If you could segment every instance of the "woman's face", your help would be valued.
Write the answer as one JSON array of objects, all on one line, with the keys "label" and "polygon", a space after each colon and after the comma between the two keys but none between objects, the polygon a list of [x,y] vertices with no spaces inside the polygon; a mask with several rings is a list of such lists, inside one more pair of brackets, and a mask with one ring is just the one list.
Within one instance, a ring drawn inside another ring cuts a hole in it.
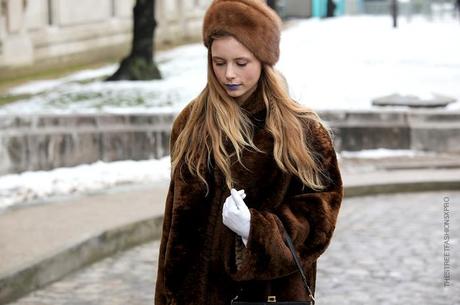
[{"label": "woman's face", "polygon": [[236,98],[240,102],[246,100],[255,90],[261,74],[261,62],[248,49],[232,36],[227,36],[214,40],[211,47],[212,61],[213,70],[219,82],[224,88],[229,96]]}]

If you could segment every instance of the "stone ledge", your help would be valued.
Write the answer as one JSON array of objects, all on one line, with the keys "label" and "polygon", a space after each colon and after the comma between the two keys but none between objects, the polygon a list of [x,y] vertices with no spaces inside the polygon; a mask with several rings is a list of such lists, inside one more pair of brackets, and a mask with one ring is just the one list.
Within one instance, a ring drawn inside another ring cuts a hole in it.
[{"label": "stone ledge", "polygon": [[135,115],[131,114],[121,115],[99,114],[97,115],[49,115],[12,117],[8,116],[0,116],[0,174],[17,173],[30,170],[48,170],[59,167],[66,167],[95,162],[99,160],[107,161],[157,159],[169,154],[169,148],[170,128],[174,118],[175,114],[148,115],[142,114]]},{"label": "stone ledge", "polygon": [[[59,167],[66,167],[99,161],[140,160],[163,157],[169,153],[170,130],[175,114],[171,113],[163,114],[131,114],[113,115],[109,114],[49,115],[0,116],[0,175],[33,170],[48,170]],[[391,111],[324,111],[318,114],[331,126],[335,134],[334,143],[337,151],[356,151],[366,149],[386,148],[391,149],[407,149],[451,153],[460,153],[460,112],[432,111]]]},{"label": "stone ledge", "polygon": [[374,111],[338,112],[328,111],[320,112],[320,116],[328,123],[335,132],[336,136],[335,146],[337,150],[356,151],[366,149],[386,148],[391,149],[408,149],[426,151],[453,153],[460,153],[460,111],[428,110],[376,110]]}]

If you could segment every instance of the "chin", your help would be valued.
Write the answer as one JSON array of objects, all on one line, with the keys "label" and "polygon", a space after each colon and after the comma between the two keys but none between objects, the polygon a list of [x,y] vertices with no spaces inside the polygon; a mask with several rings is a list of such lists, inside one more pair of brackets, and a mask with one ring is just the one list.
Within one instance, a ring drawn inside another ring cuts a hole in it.
[{"label": "chin", "polygon": [[227,91],[227,94],[232,97],[236,98],[241,96],[245,93],[244,92],[240,92],[239,90],[237,91]]}]

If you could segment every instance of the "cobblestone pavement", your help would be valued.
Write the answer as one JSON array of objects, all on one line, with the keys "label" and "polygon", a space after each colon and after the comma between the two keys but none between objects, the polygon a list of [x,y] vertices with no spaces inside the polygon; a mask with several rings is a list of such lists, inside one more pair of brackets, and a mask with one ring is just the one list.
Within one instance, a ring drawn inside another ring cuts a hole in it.
[{"label": "cobblestone pavement", "polygon": [[[329,248],[319,261],[318,267],[317,296],[317,304],[322,305],[351,304],[382,305],[409,305],[413,304],[450,305],[460,305],[460,252],[457,248],[459,244],[460,231],[458,226],[459,222],[460,192],[438,192],[430,193],[383,195],[348,199],[344,201],[335,235]],[[153,291],[159,242],[151,242],[132,249],[101,261],[39,291],[32,293],[10,305],[115,305],[119,304],[140,305],[153,304]],[[450,267],[450,287],[444,287],[444,205],[443,200],[448,200],[449,205],[446,212],[449,218]]]},{"label": "cobblestone pavement", "polygon": [[[349,199],[344,202],[335,236],[328,250],[319,260],[318,290],[317,290],[318,304],[399,304],[411,304],[460,305],[460,253],[458,249],[460,234],[459,225],[460,192],[439,192],[435,193],[405,194],[373,196]],[[444,288],[444,206],[443,201],[447,197],[449,203],[448,212],[449,218],[450,256],[451,286]]]}]

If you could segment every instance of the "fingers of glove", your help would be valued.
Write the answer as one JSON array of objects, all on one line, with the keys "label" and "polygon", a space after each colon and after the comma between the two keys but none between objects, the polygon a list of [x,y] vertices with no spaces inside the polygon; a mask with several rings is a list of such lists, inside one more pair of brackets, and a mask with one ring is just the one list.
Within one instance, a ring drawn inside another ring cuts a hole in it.
[{"label": "fingers of glove", "polygon": [[241,218],[240,211],[237,207],[235,202],[234,202],[233,198],[229,197],[224,204],[222,212],[224,223],[224,224],[228,224],[228,223],[237,221]]},{"label": "fingers of glove", "polygon": [[240,190],[236,192],[241,196],[242,199],[246,198],[246,194],[244,189]]},{"label": "fingers of glove", "polygon": [[[228,218],[229,217],[230,209],[231,206],[234,206],[233,199],[230,197],[228,197],[225,202],[223,206],[222,213],[222,215],[224,220]],[[234,207],[233,209],[235,209]]]},{"label": "fingers of glove", "polygon": [[[246,196],[245,191],[243,190],[239,190],[241,191],[237,191],[240,196],[244,199]],[[224,204],[228,202],[229,200],[233,200],[232,197],[231,193],[226,199]]]},{"label": "fingers of glove", "polygon": [[237,195],[236,192],[232,192],[232,197],[236,204],[238,209],[240,210],[241,216],[242,217],[246,219],[249,219],[250,217],[250,213],[249,209],[242,198]]},{"label": "fingers of glove", "polygon": [[239,192],[238,193],[235,189],[231,189],[231,195],[236,204],[236,205],[238,209],[242,209],[242,208],[247,205],[245,204],[243,199]]},{"label": "fingers of glove", "polygon": [[229,202],[230,199],[232,199],[228,197],[225,201],[224,203],[222,212],[225,213],[227,213]]},{"label": "fingers of glove", "polygon": [[223,214],[224,219],[226,223],[231,223],[235,225],[236,227],[240,226],[240,224],[245,222],[247,221],[247,217],[242,213],[242,211],[237,209],[235,204],[230,204],[229,206]]},{"label": "fingers of glove", "polygon": [[232,216],[233,217],[239,218],[240,213],[240,209],[238,208],[237,204],[233,198],[230,198],[230,199],[227,206],[227,210],[228,214]]},{"label": "fingers of glove", "polygon": [[222,213],[222,219],[224,224],[228,227],[229,227],[231,219],[230,215],[228,214],[230,214],[228,210],[228,207],[224,206]]},{"label": "fingers of glove", "polygon": [[[250,220],[250,213],[246,205],[241,197],[246,197],[244,190],[237,191],[234,189],[230,190],[234,193],[227,197],[224,203],[222,213],[223,220],[223,224],[236,233],[241,235],[241,231],[242,227],[246,227],[246,223]],[[241,201],[240,204],[242,203],[242,209],[239,208],[237,203],[234,198]]]}]

